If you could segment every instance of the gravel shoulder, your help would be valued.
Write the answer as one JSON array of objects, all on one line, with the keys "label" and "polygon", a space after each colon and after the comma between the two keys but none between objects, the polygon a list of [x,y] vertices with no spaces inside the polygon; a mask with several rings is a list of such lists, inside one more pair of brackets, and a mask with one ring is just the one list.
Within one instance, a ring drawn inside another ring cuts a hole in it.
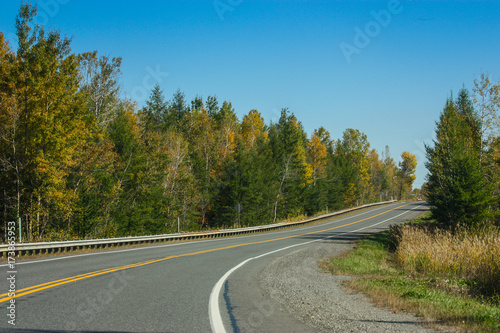
[{"label": "gravel shoulder", "polygon": [[261,271],[258,279],[260,287],[273,301],[282,305],[292,316],[308,326],[319,332],[437,332],[430,329],[424,328],[421,321],[413,315],[401,313],[394,313],[390,310],[376,307],[370,303],[367,297],[359,293],[347,293],[340,285],[343,280],[351,278],[347,276],[338,276],[322,272],[318,265],[318,261],[340,254],[353,248],[353,244],[349,241],[335,241],[335,246],[331,241],[325,240],[289,253],[274,259]]}]

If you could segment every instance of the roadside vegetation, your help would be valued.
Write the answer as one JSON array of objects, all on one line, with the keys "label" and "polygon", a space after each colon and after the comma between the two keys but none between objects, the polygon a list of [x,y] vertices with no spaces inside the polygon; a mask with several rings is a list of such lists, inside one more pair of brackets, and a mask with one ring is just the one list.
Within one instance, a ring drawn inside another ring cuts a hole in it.
[{"label": "roadside vegetation", "polygon": [[395,311],[406,311],[415,313],[429,323],[451,325],[467,331],[480,332],[500,332],[500,222],[499,218],[500,170],[500,127],[498,113],[500,106],[500,84],[490,82],[489,77],[482,75],[480,81],[475,81],[474,97],[470,96],[466,89],[462,89],[455,100],[450,96],[436,125],[436,138],[432,147],[426,147],[427,157],[428,181],[422,189],[422,194],[431,206],[430,212],[409,223],[393,226],[387,231],[360,241],[354,250],[340,258],[334,258],[324,264],[332,273],[356,275],[361,278],[349,282],[349,286],[372,297],[375,303],[389,307]]},{"label": "roadside vegetation", "polygon": [[359,241],[354,250],[345,254],[322,263],[323,267],[335,274],[354,275],[358,278],[345,282],[346,286],[369,296],[374,303],[397,312],[407,312],[414,313],[432,327],[453,326],[459,330],[475,332],[500,332],[500,296],[498,288],[500,279],[500,232],[496,229],[482,236],[465,232],[450,233],[431,229],[436,222],[430,217],[432,213],[426,213],[422,217],[408,224],[402,225]]}]

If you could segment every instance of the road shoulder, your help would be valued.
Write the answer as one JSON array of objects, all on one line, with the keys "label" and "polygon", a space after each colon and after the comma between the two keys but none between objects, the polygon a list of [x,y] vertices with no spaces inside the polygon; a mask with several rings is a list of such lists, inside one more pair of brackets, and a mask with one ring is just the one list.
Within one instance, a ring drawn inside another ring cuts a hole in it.
[{"label": "road shoulder", "polygon": [[294,251],[274,259],[263,269],[259,277],[259,284],[264,294],[269,295],[270,299],[284,307],[288,313],[316,331],[327,332],[424,332],[428,333],[433,331],[422,326],[418,318],[409,314],[394,313],[389,310],[375,307],[364,295],[347,293],[341,286],[341,281],[349,277],[334,275],[322,272],[318,265],[318,261],[343,253],[353,248],[352,242],[346,241],[336,241],[326,240]]}]

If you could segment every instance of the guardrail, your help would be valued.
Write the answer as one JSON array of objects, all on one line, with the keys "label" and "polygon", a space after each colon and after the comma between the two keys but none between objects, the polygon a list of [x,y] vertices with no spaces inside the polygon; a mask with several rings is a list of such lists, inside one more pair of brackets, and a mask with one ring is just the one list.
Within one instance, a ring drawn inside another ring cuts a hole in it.
[{"label": "guardrail", "polygon": [[[16,243],[15,248],[15,252],[17,256],[40,254],[62,253],[70,251],[89,249],[98,249],[128,245],[163,242],[178,241],[185,241],[199,239],[219,238],[282,229],[296,226],[347,213],[365,208],[392,203],[397,201],[390,201],[368,204],[317,216],[296,221],[282,222],[267,225],[230,229],[200,232],[182,233],[145,236],[125,237],[116,238],[49,242],[25,243]],[[2,244],[0,248],[1,257],[6,259],[8,251],[9,244]]]}]

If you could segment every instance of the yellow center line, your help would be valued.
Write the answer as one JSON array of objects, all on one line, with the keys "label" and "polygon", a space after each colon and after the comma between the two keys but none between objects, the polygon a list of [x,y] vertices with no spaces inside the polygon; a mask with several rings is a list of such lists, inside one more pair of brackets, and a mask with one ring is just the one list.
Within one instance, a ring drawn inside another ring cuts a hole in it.
[{"label": "yellow center line", "polygon": [[408,205],[410,204],[406,204],[372,216],[342,225],[317,231],[271,239],[253,242],[239,244],[223,247],[193,252],[177,255],[168,256],[163,258],[150,260],[142,262],[126,265],[109,268],[57,280],[21,289],[15,291],[15,296],[7,296],[11,293],[0,294],[0,303],[8,301],[12,299],[65,284],[72,282],[74,282],[88,278],[110,273],[136,267],[139,267],[172,259],[208,253],[218,251],[236,248],[244,246],[259,244],[271,242],[293,238],[308,235],[329,231],[359,223],[388,213],[392,211]]}]

